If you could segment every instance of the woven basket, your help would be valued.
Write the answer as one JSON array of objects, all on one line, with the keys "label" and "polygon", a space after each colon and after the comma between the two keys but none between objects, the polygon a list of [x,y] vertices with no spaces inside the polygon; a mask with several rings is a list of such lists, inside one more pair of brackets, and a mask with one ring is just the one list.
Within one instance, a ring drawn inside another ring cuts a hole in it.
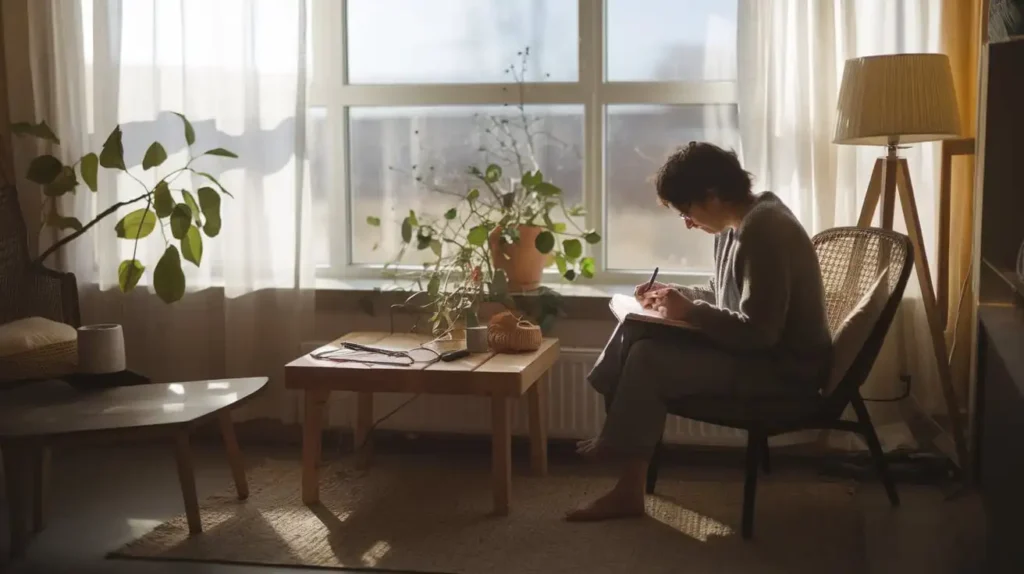
[{"label": "woven basket", "polygon": [[543,338],[540,327],[522,319],[511,312],[506,311],[497,314],[490,320],[488,328],[488,344],[493,351],[500,353],[511,353],[535,351],[540,347]]}]

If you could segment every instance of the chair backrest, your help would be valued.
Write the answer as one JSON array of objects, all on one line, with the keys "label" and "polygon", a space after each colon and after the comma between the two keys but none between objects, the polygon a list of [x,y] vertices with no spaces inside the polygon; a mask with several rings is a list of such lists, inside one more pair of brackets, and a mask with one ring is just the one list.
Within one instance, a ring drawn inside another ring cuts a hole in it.
[{"label": "chair backrest", "polygon": [[833,335],[875,283],[883,270],[888,269],[889,297],[881,314],[870,335],[842,380],[831,394],[839,408],[843,408],[850,397],[865,381],[877,357],[901,301],[913,264],[913,250],[909,238],[903,234],[876,228],[845,227],[826,230],[814,236],[813,241],[818,257],[824,285],[829,330]]},{"label": "chair backrest", "polygon": [[78,327],[80,323],[77,284],[73,274],[54,271],[32,262],[29,254],[26,227],[15,186],[9,185],[0,185],[0,324],[27,317],[39,316]]}]

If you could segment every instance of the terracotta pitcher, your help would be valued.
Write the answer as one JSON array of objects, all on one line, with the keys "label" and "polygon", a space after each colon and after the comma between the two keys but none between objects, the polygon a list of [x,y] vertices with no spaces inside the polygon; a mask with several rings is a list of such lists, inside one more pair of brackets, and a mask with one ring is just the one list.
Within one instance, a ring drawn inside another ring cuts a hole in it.
[{"label": "terracotta pitcher", "polygon": [[544,229],[538,226],[518,226],[520,237],[518,242],[513,244],[503,244],[500,237],[502,227],[497,227],[490,232],[489,239],[492,262],[495,268],[504,270],[508,280],[508,287],[510,292],[518,292],[534,290],[540,286],[543,270],[547,263],[549,256],[539,252],[534,245],[537,237]]}]

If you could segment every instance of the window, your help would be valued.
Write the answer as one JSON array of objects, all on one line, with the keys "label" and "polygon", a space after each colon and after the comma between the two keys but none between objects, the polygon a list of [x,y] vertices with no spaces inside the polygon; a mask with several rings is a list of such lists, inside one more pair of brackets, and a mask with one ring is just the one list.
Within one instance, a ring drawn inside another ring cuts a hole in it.
[{"label": "window", "polygon": [[[525,112],[541,127],[535,154],[543,172],[565,190],[568,200],[588,208],[578,224],[601,231],[604,241],[590,248],[600,270],[596,281],[623,282],[659,266],[665,274],[702,275],[712,268],[711,237],[682,230],[677,217],[657,204],[651,178],[669,152],[691,140],[708,140],[740,152],[736,84],[737,0],[347,0],[340,11],[343,62],[317,62],[315,75],[340,74],[341,86],[315,92],[314,104],[344,108],[343,160],[347,190],[317,194],[326,205],[318,213],[334,222],[329,252],[322,254],[321,273],[339,276],[375,276],[402,243],[398,224],[410,210],[443,214],[449,198],[429,188],[462,182],[467,166],[492,160],[481,157],[488,122],[517,111],[519,87],[506,69],[529,47],[522,94]],[[380,217],[380,232],[366,226],[366,217]]]}]

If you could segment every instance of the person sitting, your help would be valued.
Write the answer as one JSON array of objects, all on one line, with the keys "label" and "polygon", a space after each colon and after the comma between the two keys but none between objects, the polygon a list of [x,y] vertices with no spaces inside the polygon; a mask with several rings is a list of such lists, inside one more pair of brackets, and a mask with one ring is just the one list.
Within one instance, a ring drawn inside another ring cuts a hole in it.
[{"label": "person sitting", "polygon": [[742,168],[736,154],[709,143],[693,142],[670,156],[657,175],[656,190],[660,203],[677,211],[688,229],[697,229],[714,235],[714,276],[706,286],[639,285],[634,294],[645,308],[657,310],[663,317],[688,322],[693,330],[626,320],[616,328],[588,378],[589,383],[606,398],[607,419],[599,436],[580,443],[577,451],[587,456],[613,460],[622,466],[617,482],[611,491],[566,515],[569,521],[591,521],[643,515],[645,478],[649,461],[664,432],[668,401],[697,395],[760,396],[799,396],[817,392],[831,364],[831,340],[827,323],[823,284],[816,252],[807,233],[791,211],[772,192],[753,194],[750,174]]}]

